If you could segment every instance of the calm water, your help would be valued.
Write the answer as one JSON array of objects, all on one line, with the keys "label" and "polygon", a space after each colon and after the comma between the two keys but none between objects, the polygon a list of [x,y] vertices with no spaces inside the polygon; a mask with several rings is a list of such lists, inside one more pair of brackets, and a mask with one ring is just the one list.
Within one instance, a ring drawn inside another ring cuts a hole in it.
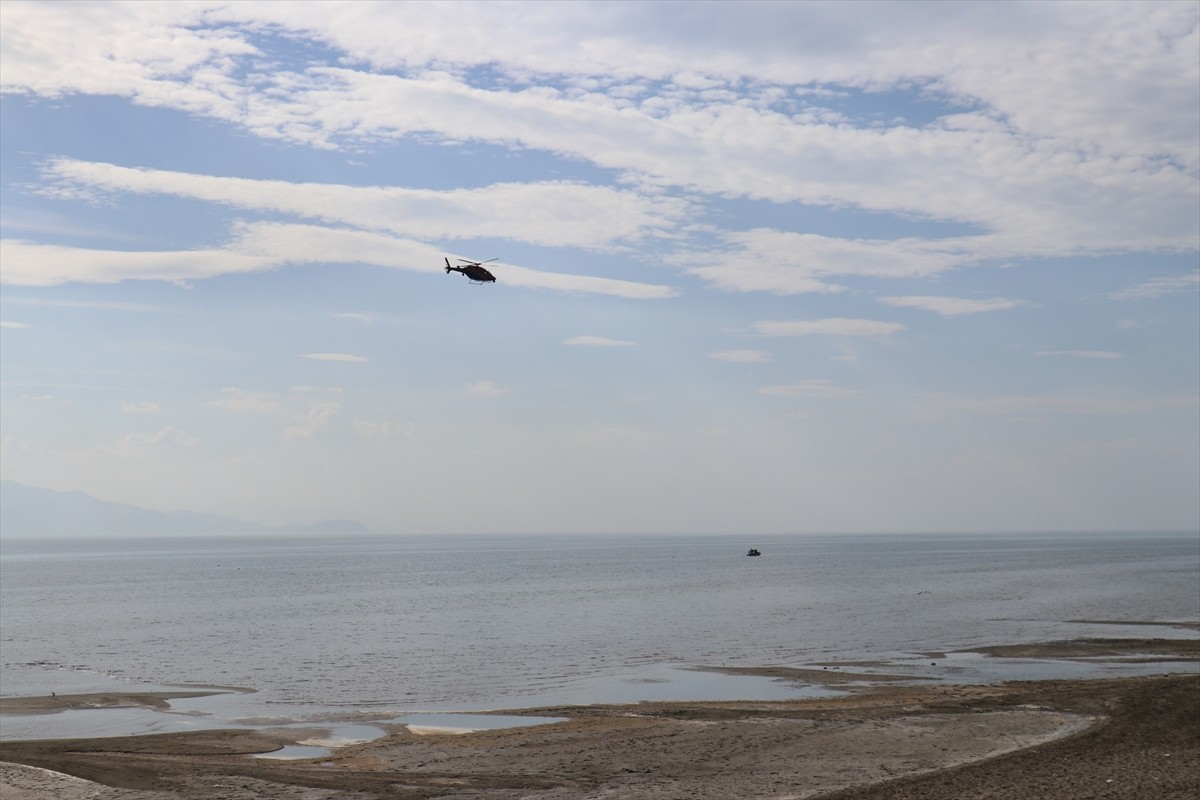
[{"label": "calm water", "polygon": [[[258,692],[177,704],[230,718],[295,720],[347,714],[527,707],[541,704],[700,698],[795,696],[793,685],[687,669],[715,665],[792,665],[855,659],[890,660],[889,670],[964,679],[1054,676],[1098,667],[957,657],[932,668],[924,652],[1092,635],[1196,635],[1166,628],[1101,625],[1078,620],[1200,620],[1200,540],[1194,535],[1123,535],[676,537],[443,536],[146,540],[53,543],[5,542],[0,550],[0,694],[16,695],[155,688],[179,683],[250,687]],[[1103,670],[1162,670],[1161,666],[1103,666]],[[750,545],[762,549],[762,558],[744,557]]]}]

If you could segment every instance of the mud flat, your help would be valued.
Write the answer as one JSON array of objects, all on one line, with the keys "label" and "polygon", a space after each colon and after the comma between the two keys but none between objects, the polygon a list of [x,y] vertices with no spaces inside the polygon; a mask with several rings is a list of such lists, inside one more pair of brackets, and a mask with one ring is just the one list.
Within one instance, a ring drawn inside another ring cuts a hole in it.
[{"label": "mud flat", "polygon": [[[297,743],[296,730],[216,730],[128,737],[0,743],[0,796],[7,800],[198,800],[212,798],[455,800],[593,800],[624,797],[651,800],[803,799],[872,800],[911,798],[925,800],[1114,798],[1192,800],[1200,778],[1200,674],[1192,673],[1100,680],[1014,682],[992,685],[947,685],[928,681],[855,685],[828,683],[850,691],[843,696],[783,701],[664,702],[527,709],[504,713],[567,718],[564,722],[462,733],[413,731],[401,724],[383,725],[385,737],[340,748],[322,759],[279,761],[251,757]],[[1046,643],[1068,658],[1105,651],[1103,657],[1156,657],[1176,662],[1188,655],[1140,640],[1106,640],[1102,643]],[[811,681],[827,671],[767,667],[760,673]]]}]

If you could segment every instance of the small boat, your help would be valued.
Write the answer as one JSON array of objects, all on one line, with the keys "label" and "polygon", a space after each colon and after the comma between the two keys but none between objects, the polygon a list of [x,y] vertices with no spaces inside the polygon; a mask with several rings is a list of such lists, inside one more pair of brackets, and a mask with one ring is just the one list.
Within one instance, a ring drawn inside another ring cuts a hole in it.
[{"label": "small boat", "polygon": [[757,556],[761,556],[761,552],[757,549],[751,548],[746,555],[752,557]]}]

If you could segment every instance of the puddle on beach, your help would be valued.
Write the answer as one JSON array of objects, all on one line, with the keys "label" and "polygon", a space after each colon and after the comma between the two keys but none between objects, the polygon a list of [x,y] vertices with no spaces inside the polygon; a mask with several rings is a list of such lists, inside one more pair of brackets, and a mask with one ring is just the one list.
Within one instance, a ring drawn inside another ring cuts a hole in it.
[{"label": "puddle on beach", "polygon": [[478,731],[532,726],[566,721],[565,717],[553,717],[458,713],[417,713],[400,716],[388,721],[395,724],[403,724],[414,734],[437,733],[468,733]]},{"label": "puddle on beach", "polygon": [[[279,758],[314,758],[329,754],[331,748],[376,738],[384,734],[377,724],[406,724],[414,733],[461,732],[555,722],[556,718],[474,713],[483,709],[425,707],[408,711],[401,708],[369,715],[318,707],[289,707],[284,714],[262,714],[256,712],[283,710],[260,693],[240,691],[170,700],[170,710],[138,708],[103,708],[68,710],[50,714],[0,716],[0,739],[13,740],[103,737],[193,731],[223,728],[253,729],[303,727],[330,731],[321,741],[308,740],[264,756]],[[775,700],[828,696],[842,692],[757,676],[736,676],[708,670],[661,664],[645,665],[610,675],[573,677],[500,698],[488,710],[650,701]],[[199,687],[134,687],[122,685],[120,691],[165,691]]]},{"label": "puddle on beach", "polygon": [[192,712],[182,714],[141,708],[98,708],[61,711],[52,714],[0,716],[0,737],[4,740],[23,740],[73,738],[89,738],[183,732],[218,729],[266,729],[285,734],[289,729],[318,730],[318,734],[304,738],[279,750],[256,755],[260,758],[299,759],[327,757],[338,747],[371,741],[386,735],[381,725],[405,725],[415,734],[444,733],[459,733],[546,724],[565,721],[558,717],[457,713],[416,713],[399,715],[366,723],[312,722],[272,723],[268,725],[225,720]]},{"label": "puddle on beach", "polygon": [[296,760],[320,758],[329,758],[332,754],[332,749],[327,747],[300,745],[286,745],[278,750],[267,753],[252,754],[251,758],[278,760]]},{"label": "puddle on beach", "polygon": [[26,715],[0,715],[0,740],[17,740],[108,737],[141,734],[170,733],[203,730],[219,727],[228,728],[247,727],[233,724],[217,724],[211,718],[190,713],[176,713],[144,708],[98,708],[94,709],[71,709],[48,714]]},{"label": "puddle on beach", "polygon": [[1133,677],[1175,673],[1196,672],[1197,666],[1195,661],[1141,660],[1135,655],[1124,657],[1105,656],[1058,658],[1000,657],[978,652],[964,651],[931,655],[897,654],[868,666],[849,663],[841,666],[846,670],[864,674],[910,675],[914,681],[934,680],[945,683],[964,684],[986,684],[1013,681],[1048,680],[1076,680]]},{"label": "puddle on beach", "polygon": [[[172,699],[169,711],[143,708],[76,709],[38,715],[0,715],[0,740],[103,737],[195,731],[223,728],[254,729],[302,728],[324,732],[262,757],[286,759],[326,758],[334,748],[384,736],[383,724],[406,724],[413,733],[448,733],[552,723],[559,718],[473,713],[483,709],[423,707],[406,711],[401,707],[370,713],[318,707],[284,707],[264,694],[231,691],[202,697]],[[740,700],[791,700],[845,695],[845,687],[835,688],[762,676],[732,675],[710,668],[693,668],[672,664],[650,664],[607,675],[567,676],[500,697],[488,709],[555,707],[560,706],[649,702]],[[869,665],[850,661],[837,667],[865,675],[873,673],[910,676],[914,682],[932,680],[951,683],[988,683],[1000,681],[1113,677],[1195,671],[1195,662],[1165,662],[1143,663],[1110,660],[997,658],[969,651],[932,656],[896,652]],[[164,691],[181,688],[120,685],[123,691]]]},{"label": "puddle on beach", "polygon": [[286,734],[289,727],[310,729],[317,728],[321,730],[320,734],[302,739],[291,745],[286,745],[278,750],[253,755],[254,758],[289,760],[328,758],[337,747],[372,741],[385,735],[385,730],[374,725],[348,723],[344,724],[317,725],[309,724],[273,727],[272,731]]},{"label": "puddle on beach", "polygon": [[555,684],[531,689],[511,698],[503,698],[507,708],[529,708],[601,704],[632,704],[642,702],[664,702],[746,700],[760,701],[805,699],[842,695],[843,691],[818,685],[805,684],[769,677],[721,672],[719,667],[692,667],[664,664],[640,666],[609,675],[591,675],[566,678]]},{"label": "puddle on beach", "polygon": [[[439,734],[462,734],[483,730],[491,730],[549,724],[565,721],[565,718],[550,717],[446,713],[442,714],[406,714],[377,722],[381,725],[404,725],[416,735]],[[372,741],[385,735],[385,731],[376,725],[348,724],[330,726],[328,736],[309,738],[269,753],[255,754],[254,758],[293,760],[330,757],[336,747]]]},{"label": "puddle on beach", "polygon": [[[308,728],[325,732],[261,757],[285,759],[326,758],[336,747],[375,739],[385,734],[379,724],[405,724],[414,733],[450,733],[556,722],[557,718],[474,713],[482,709],[424,707],[406,712],[402,707],[368,714],[317,707],[281,707],[259,694],[225,692],[209,696],[171,699],[169,711],[141,708],[103,708],[68,710],[50,714],[0,716],[0,740],[85,738],[200,731],[219,728],[268,729]],[[607,675],[573,676],[500,698],[487,710],[647,702],[734,700],[789,700],[838,696],[846,690],[762,676],[734,675],[707,668],[692,668],[671,664],[644,665]],[[1051,677],[1072,678],[1110,668],[1123,674],[1160,672],[1166,665],[1105,665],[989,658],[975,653],[948,654],[934,667],[926,657],[898,653],[872,667],[846,667],[864,674],[875,672],[959,682]],[[144,691],[166,691],[173,687],[137,687]]]}]

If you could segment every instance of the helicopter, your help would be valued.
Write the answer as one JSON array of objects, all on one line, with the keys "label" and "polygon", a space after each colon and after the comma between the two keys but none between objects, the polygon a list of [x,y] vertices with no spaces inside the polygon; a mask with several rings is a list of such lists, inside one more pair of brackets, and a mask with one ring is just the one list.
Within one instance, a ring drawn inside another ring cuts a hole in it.
[{"label": "helicopter", "polygon": [[447,274],[453,271],[459,272],[467,276],[472,283],[480,283],[495,282],[496,278],[491,272],[482,266],[482,264],[498,260],[496,257],[482,262],[475,262],[464,259],[456,259],[463,263],[459,266],[452,266],[447,258],[445,258]]}]

